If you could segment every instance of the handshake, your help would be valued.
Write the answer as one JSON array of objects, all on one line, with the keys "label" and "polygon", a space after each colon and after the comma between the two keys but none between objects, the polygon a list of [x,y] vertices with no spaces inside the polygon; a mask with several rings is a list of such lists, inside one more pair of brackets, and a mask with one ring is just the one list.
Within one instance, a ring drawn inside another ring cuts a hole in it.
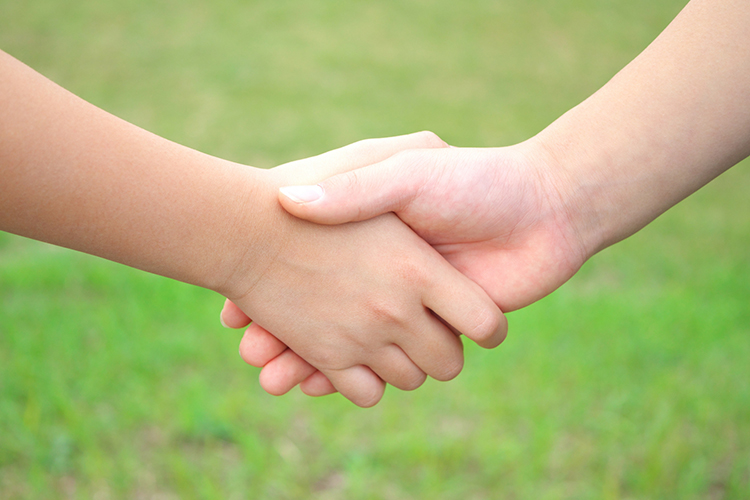
[{"label": "handshake", "polygon": [[250,324],[239,348],[245,361],[263,368],[260,381],[267,391],[280,395],[299,383],[307,394],[320,395],[337,391],[360,406],[373,406],[382,396],[386,382],[405,390],[416,389],[428,375],[443,381],[456,377],[463,365],[461,334],[487,348],[498,346],[506,336],[507,324],[502,312],[526,305],[554,290],[582,265],[586,253],[566,202],[571,179],[536,138],[506,149],[452,149],[431,132],[362,142],[266,171],[209,156],[151,134],[81,100],[7,54],[0,53],[0,230],[71,248],[219,292],[229,299],[222,315],[225,325],[240,327]]},{"label": "handshake", "polygon": [[272,217],[276,235],[264,244],[263,271],[259,275],[257,258],[234,276],[251,275],[253,281],[232,289],[221,315],[223,325],[238,328],[249,325],[240,344],[240,354],[247,363],[261,368],[260,383],[269,394],[283,394],[299,383],[305,394],[319,396],[338,391],[359,406],[372,406],[381,399],[386,382],[404,391],[418,388],[428,375],[439,380],[453,379],[463,367],[461,334],[487,348],[497,347],[506,337],[507,323],[502,311],[518,309],[548,294],[574,274],[585,260],[586,251],[564,201],[566,190],[552,163],[532,141],[507,148],[485,149],[450,148],[431,132],[399,137],[368,140],[264,172],[281,206]]},{"label": "handshake", "polygon": [[321,395],[337,391],[362,407],[376,404],[388,383],[405,390],[417,388],[428,376],[447,381],[458,374],[463,365],[461,334],[489,349],[499,345],[507,334],[504,313],[530,304],[561,286],[594,254],[632,234],[750,154],[750,8],[747,2],[704,2],[693,0],[652,45],[595,93],[527,141],[505,148],[453,149],[431,133],[365,141],[270,170],[256,169],[208,156],[149,133],[79,99],[0,50],[0,230],[64,246],[217,291],[229,299],[222,312],[223,324],[237,328],[249,325],[239,347],[246,362],[261,367],[261,384],[269,393],[282,394],[299,383],[306,394]]}]

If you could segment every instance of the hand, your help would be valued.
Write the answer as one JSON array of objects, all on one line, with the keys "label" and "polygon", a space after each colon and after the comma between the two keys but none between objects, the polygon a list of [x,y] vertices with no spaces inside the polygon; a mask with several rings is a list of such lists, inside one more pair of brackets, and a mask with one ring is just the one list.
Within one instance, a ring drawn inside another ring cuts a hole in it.
[{"label": "hand", "polygon": [[442,252],[447,259],[483,286],[505,311],[515,309],[544,296],[566,281],[590,255],[635,233],[659,215],[750,154],[748,90],[750,34],[747,28],[750,11],[749,4],[733,0],[714,2],[693,0],[648,48],[593,95],[561,117],[530,141],[510,148],[490,150],[416,151],[403,153],[374,166],[321,182],[318,201],[314,201],[316,188],[286,192],[306,200],[299,204],[282,196],[282,204],[294,215],[323,223],[359,220],[390,209]]},{"label": "hand", "polygon": [[[503,316],[481,288],[454,269],[427,244],[393,216],[386,216],[360,223],[326,227],[294,219],[279,208],[274,225],[274,255],[261,277],[247,285],[247,292],[231,297],[234,303],[294,350],[277,357],[277,364],[288,358],[298,363],[297,353],[322,372],[340,392],[362,407],[374,404],[382,396],[383,384],[373,371],[383,380],[403,389],[413,389],[422,384],[426,374],[443,381],[454,377],[462,367],[461,342],[446,325],[487,347],[494,347],[504,338],[506,324]],[[361,158],[371,157],[374,149],[384,150],[406,141],[402,138],[361,143],[315,158],[289,164],[267,172],[274,199],[278,188],[293,181],[314,182],[331,174],[335,169],[350,168]]]},{"label": "hand", "polygon": [[[447,148],[404,151],[376,164],[337,175],[320,183],[320,189],[304,187],[302,197],[322,193],[318,200],[299,203],[285,195],[299,189],[281,189],[280,202],[292,214],[321,224],[336,224],[354,220],[363,220],[392,210],[460,271],[480,285],[504,311],[514,310],[534,302],[560,286],[576,272],[585,260],[586,254],[571,224],[560,194],[565,186],[564,179],[555,177],[552,160],[532,141],[508,148],[478,149]],[[315,371],[308,367],[303,367],[289,354],[276,358],[284,347],[261,330],[251,326],[243,342],[243,357],[255,366],[264,366],[261,376],[264,386],[282,393],[302,381],[302,390],[311,395],[325,394],[333,390],[318,373],[306,380]],[[247,323],[245,318],[234,315],[231,303],[226,305],[224,315],[237,327]]]},{"label": "hand", "polygon": [[317,200],[300,203],[290,197],[300,187],[282,188],[279,198],[283,207],[292,215],[321,224],[335,224],[363,220],[392,211],[460,271],[484,288],[503,311],[511,311],[532,303],[550,293],[570,278],[585,261],[586,253],[571,224],[560,194],[565,179],[556,178],[549,159],[529,142],[506,148],[475,149],[453,148],[414,150],[402,152],[380,163],[337,175],[318,184],[320,196]]}]

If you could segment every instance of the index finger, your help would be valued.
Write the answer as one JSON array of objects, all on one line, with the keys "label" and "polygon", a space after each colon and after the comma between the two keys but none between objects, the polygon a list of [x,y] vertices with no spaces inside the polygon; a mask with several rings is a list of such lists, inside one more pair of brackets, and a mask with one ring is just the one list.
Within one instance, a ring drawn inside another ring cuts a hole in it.
[{"label": "index finger", "polygon": [[436,265],[432,280],[423,293],[422,299],[424,306],[428,308],[455,330],[485,348],[495,348],[506,338],[508,326],[506,317],[482,288],[450,265]]}]

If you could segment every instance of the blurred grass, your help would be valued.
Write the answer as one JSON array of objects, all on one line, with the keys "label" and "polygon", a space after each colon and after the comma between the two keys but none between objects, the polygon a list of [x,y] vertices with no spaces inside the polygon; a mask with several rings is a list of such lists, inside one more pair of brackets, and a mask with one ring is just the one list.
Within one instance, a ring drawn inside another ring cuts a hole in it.
[{"label": "blurred grass", "polygon": [[[280,399],[267,396],[257,387],[257,370],[243,365],[236,353],[238,335],[222,331],[216,322],[221,299],[208,292],[89,257],[0,233],[0,498],[121,498],[522,499],[747,498],[750,493],[750,341],[750,263],[750,175],[746,164],[740,165],[630,239],[594,258],[567,286],[530,308],[511,314],[511,336],[500,349],[487,353],[468,344],[464,374],[449,384],[430,382],[414,393],[389,392],[377,408],[361,411],[338,397],[310,400],[295,392]],[[65,2],[0,0],[0,47],[82,97],[149,130],[205,152],[265,168],[364,138],[431,129],[455,145],[494,146],[524,140],[595,90],[645,47],[680,9],[685,0],[379,1],[173,1]]]}]

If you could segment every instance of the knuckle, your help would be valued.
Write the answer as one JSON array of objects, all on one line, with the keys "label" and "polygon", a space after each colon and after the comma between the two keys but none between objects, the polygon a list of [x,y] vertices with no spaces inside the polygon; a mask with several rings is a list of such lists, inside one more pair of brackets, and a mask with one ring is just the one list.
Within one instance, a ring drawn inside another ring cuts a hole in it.
[{"label": "knuckle", "polygon": [[417,141],[420,145],[419,147],[430,148],[441,148],[448,147],[448,144],[439,137],[438,135],[431,131],[422,131],[414,134]]},{"label": "knuckle", "polygon": [[425,288],[430,282],[429,276],[426,267],[422,261],[407,257],[405,257],[399,261],[395,270],[399,279],[406,284],[410,286],[416,286],[420,289]]},{"label": "knuckle", "polygon": [[370,317],[375,324],[381,324],[388,328],[403,325],[409,321],[408,315],[403,307],[391,300],[380,300],[372,298],[367,301],[366,309],[369,313]]},{"label": "knuckle", "polygon": [[322,183],[326,187],[332,187],[334,191],[339,190],[348,191],[349,189],[356,188],[360,183],[360,176],[356,169],[335,176]]}]

